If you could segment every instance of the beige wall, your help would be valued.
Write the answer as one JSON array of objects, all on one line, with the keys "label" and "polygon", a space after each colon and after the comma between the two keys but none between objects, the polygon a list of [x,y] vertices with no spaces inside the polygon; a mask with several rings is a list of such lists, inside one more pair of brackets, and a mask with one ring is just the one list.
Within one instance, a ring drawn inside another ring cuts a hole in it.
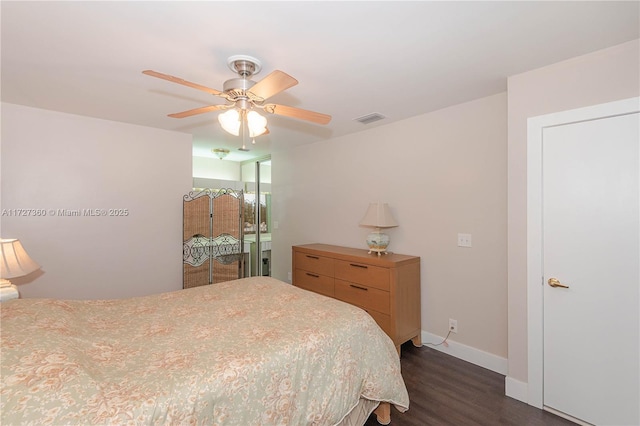
[{"label": "beige wall", "polygon": [[[8,104],[2,104],[2,141],[0,209],[46,209],[45,217],[17,217],[4,214],[0,219],[2,238],[19,238],[32,258],[42,266],[41,270],[21,279],[14,279],[23,297],[90,298],[120,298],[180,289],[182,285],[182,195],[191,190],[191,135]],[[117,217],[62,216],[49,212],[58,209],[128,209],[128,215]]]},{"label": "beige wall", "polygon": [[[370,230],[357,226],[369,203],[380,200],[388,203],[400,226],[387,231],[391,238],[390,251],[421,256],[422,329],[441,337],[447,334],[449,318],[457,319],[459,331],[451,340],[505,358],[507,354],[506,209],[507,168],[506,141],[506,93],[500,94],[354,134],[272,154],[273,219],[280,225],[273,233],[273,275],[286,280],[291,267],[291,245],[318,242],[365,248],[365,238]],[[457,248],[457,233],[470,233],[473,237],[473,248]]]},{"label": "beige wall", "polygon": [[508,78],[508,127],[509,131],[508,154],[508,200],[509,246],[508,250],[509,354],[509,378],[527,383],[527,297],[526,269],[527,253],[526,224],[526,160],[526,139],[527,119],[531,117],[638,96],[640,92],[639,85],[640,74],[639,41],[635,40],[624,44]]}]

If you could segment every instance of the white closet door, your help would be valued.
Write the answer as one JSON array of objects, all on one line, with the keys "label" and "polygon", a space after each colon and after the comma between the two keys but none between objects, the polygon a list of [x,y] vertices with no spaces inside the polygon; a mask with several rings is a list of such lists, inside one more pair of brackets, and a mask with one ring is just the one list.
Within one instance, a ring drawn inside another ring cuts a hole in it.
[{"label": "white closet door", "polygon": [[[631,114],[543,128],[542,147],[542,219],[544,287],[543,295],[544,385],[544,406],[596,425],[640,425],[639,322],[640,257],[639,162],[639,114]],[[547,283],[553,278],[569,288],[552,287]]]}]

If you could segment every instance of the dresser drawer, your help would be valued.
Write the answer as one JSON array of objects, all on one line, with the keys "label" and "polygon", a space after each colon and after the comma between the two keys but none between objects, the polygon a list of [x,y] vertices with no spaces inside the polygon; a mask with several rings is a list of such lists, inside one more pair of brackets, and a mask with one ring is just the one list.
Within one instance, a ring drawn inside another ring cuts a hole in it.
[{"label": "dresser drawer", "polygon": [[333,277],[334,273],[334,259],[300,252],[295,252],[295,269],[301,269],[326,276]]},{"label": "dresser drawer", "polygon": [[334,279],[330,277],[299,269],[295,269],[295,273],[294,282],[296,286],[311,291],[331,297],[334,297]]},{"label": "dresser drawer", "polygon": [[335,277],[338,279],[354,283],[364,284],[366,286],[376,288],[382,290],[389,291],[390,275],[389,269],[360,263],[340,260],[335,260]]},{"label": "dresser drawer", "polygon": [[380,313],[386,314],[390,314],[390,297],[389,293],[375,288],[336,279],[335,282],[335,298],[360,307],[366,310],[374,310]]}]

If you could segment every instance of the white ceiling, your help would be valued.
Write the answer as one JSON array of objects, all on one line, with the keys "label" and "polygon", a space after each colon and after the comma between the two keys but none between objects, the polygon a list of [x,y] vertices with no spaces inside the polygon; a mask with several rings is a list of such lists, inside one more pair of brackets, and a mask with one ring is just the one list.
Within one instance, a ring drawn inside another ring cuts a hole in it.
[{"label": "white ceiling", "polygon": [[[367,1],[345,2],[172,2],[70,1],[21,2],[1,1],[1,101],[193,134],[194,155],[211,156],[211,148],[229,148],[233,153],[226,159],[238,161],[261,156],[277,150],[356,132],[506,90],[506,77],[640,37],[639,1],[616,2],[520,2],[431,2]],[[253,78],[259,80],[277,68],[295,77],[300,83],[268,100],[332,115],[330,125],[323,126],[279,116],[268,115],[270,134],[257,138],[249,155],[236,151],[243,143],[220,129],[215,112],[182,119],[169,118],[166,114],[224,102],[219,98],[191,88],[143,75],[141,70],[151,69],[220,90],[224,81],[236,77],[227,66],[227,57],[242,54],[261,59],[263,70]],[[388,118],[365,126],[353,119],[375,112]]]}]

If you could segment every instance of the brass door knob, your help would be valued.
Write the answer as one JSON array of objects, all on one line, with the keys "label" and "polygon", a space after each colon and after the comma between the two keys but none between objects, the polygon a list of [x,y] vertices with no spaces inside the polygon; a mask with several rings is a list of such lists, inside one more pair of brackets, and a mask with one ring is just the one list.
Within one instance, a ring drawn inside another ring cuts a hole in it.
[{"label": "brass door knob", "polygon": [[555,287],[568,288],[569,288],[569,286],[562,284],[558,279],[554,278],[550,278],[548,281],[548,285],[555,288]]}]

